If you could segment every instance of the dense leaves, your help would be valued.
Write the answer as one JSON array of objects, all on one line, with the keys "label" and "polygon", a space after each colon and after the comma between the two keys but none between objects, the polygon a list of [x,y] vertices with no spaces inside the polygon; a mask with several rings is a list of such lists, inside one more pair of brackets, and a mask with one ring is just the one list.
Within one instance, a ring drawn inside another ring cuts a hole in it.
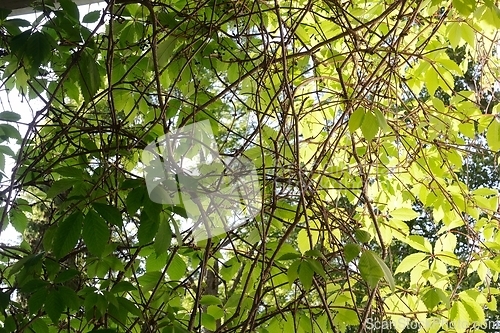
[{"label": "dense leaves", "polygon": [[[500,139],[498,76],[499,9],[493,1],[277,1],[116,1],[102,4],[102,10],[81,12],[72,0],[39,2],[33,23],[0,11],[0,71],[5,103],[19,95],[24,103],[13,103],[0,112],[1,230],[10,225],[21,234],[21,241],[0,245],[0,332],[343,332],[375,330],[374,323],[393,323],[389,330],[417,332],[416,324],[433,332],[453,326],[456,333],[495,321],[500,267],[497,163]],[[160,183],[167,169],[156,169],[157,192],[153,193],[143,174],[151,161],[142,152],[150,144],[186,125],[206,121],[210,130],[194,141],[210,140],[211,148],[202,154],[189,142],[180,142],[173,151],[161,151],[163,163],[172,155],[190,159],[190,164],[177,161],[173,167],[190,169]],[[231,182],[209,182],[192,170],[210,170],[209,178],[235,169],[233,159],[247,159],[257,169],[256,194],[245,202],[244,170]],[[245,214],[227,213],[225,198]],[[197,197],[193,188],[220,185]],[[198,236],[207,227],[219,228],[207,239]],[[209,158],[218,149],[221,161]],[[188,189],[180,196],[170,195],[180,189]]]}]

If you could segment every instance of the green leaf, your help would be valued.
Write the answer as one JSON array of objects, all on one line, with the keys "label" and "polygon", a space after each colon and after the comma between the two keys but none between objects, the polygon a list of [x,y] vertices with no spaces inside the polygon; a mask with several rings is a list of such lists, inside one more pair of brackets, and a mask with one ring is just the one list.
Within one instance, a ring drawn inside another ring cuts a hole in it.
[{"label": "green leaf", "polygon": [[384,272],[379,263],[371,251],[364,251],[361,256],[358,265],[359,270],[362,277],[367,283],[371,288],[375,288],[382,277],[384,277]]},{"label": "green leaf", "polygon": [[158,256],[164,253],[167,253],[170,247],[172,238],[172,232],[169,225],[168,220],[164,219],[160,222],[159,228],[154,241],[154,249],[157,256]]},{"label": "green leaf", "polygon": [[202,313],[201,316],[201,321],[203,326],[207,329],[211,331],[215,331],[216,329],[216,320],[210,315],[206,313]]},{"label": "green leaf", "polygon": [[437,305],[445,299],[447,298],[446,294],[440,289],[436,288],[432,288],[423,295],[422,299],[427,308],[430,310],[434,309]]},{"label": "green leaf", "polygon": [[301,262],[301,260],[295,260],[290,266],[287,271],[287,275],[289,282],[289,283],[291,287],[297,278],[298,278],[299,274],[299,269]]},{"label": "green leaf", "polygon": [[453,7],[462,15],[467,18],[472,12],[474,12],[476,5],[476,1],[474,0],[452,0]]},{"label": "green leaf", "polygon": [[420,216],[420,214],[411,209],[407,208],[400,208],[390,212],[391,216],[396,219],[404,221],[409,221],[414,219]]},{"label": "green leaf", "polygon": [[103,219],[112,224],[116,226],[122,227],[123,225],[122,215],[119,210],[115,207],[110,205],[99,203],[93,203],[92,205],[94,209]]},{"label": "green leaf", "polygon": [[35,318],[31,323],[27,332],[45,333],[49,333],[49,328],[48,326],[42,318]]},{"label": "green leaf", "polygon": [[62,286],[58,288],[58,292],[65,305],[69,308],[73,310],[77,310],[79,309],[82,302],[81,301],[74,290],[69,288],[70,287]]},{"label": "green leaf", "polygon": [[32,76],[36,76],[42,64],[49,58],[52,53],[52,42],[48,35],[44,33],[40,32],[34,32],[29,38],[27,42],[26,48],[27,58],[29,59],[30,65],[29,69],[26,71]]},{"label": "green leaf", "polygon": [[205,305],[222,305],[222,301],[217,297],[213,295],[203,295],[200,300],[200,304]]},{"label": "green leaf", "polygon": [[92,99],[95,94],[99,89],[101,84],[101,76],[99,72],[99,66],[92,55],[88,51],[84,50],[81,54],[79,61],[77,62],[79,71],[77,76],[82,94],[84,98],[85,102],[89,103]]},{"label": "green leaf", "polygon": [[487,142],[489,146],[492,151],[496,152],[500,150],[500,122],[495,118],[488,128],[486,136]]},{"label": "green leaf", "polygon": [[131,283],[127,281],[121,281],[113,285],[113,286],[110,291],[112,293],[118,293],[123,292],[136,290],[137,288]]},{"label": "green leaf", "polygon": [[366,252],[370,252],[373,257],[378,263],[382,270],[384,274],[384,277],[386,281],[389,285],[390,289],[394,292],[395,288],[395,282],[391,271],[383,260],[375,253],[371,251]]},{"label": "green leaf", "polygon": [[17,113],[10,111],[2,111],[4,112],[0,112],[0,120],[5,121],[10,121],[15,122],[21,119],[21,116]]},{"label": "green leaf", "polygon": [[139,209],[143,204],[143,203],[146,198],[146,191],[144,187],[145,186],[140,186],[131,190],[128,195],[126,200],[126,204],[127,210],[130,214],[135,215]]},{"label": "green leaf", "polygon": [[375,115],[371,112],[366,112],[366,113],[364,117],[363,122],[361,125],[361,130],[365,139],[369,141],[373,140],[377,134],[379,130],[378,120],[377,119]]},{"label": "green leaf", "polygon": [[309,258],[305,260],[313,270],[316,273],[325,279],[326,279],[326,274],[322,264],[317,259]]},{"label": "green leaf", "polygon": [[101,257],[108,242],[109,241],[110,231],[105,221],[96,213],[91,209],[86,215],[83,227],[83,233],[82,231],[83,238],[88,249],[91,253],[99,257]]},{"label": "green leaf", "polygon": [[140,223],[138,231],[138,237],[140,245],[144,245],[152,241],[159,229],[160,219],[159,215],[154,212],[147,213],[145,208],[141,211],[140,219]]},{"label": "green leaf", "polygon": [[83,170],[80,168],[68,166],[65,166],[54,169],[54,172],[64,177],[68,177],[73,178],[82,179],[82,176]]},{"label": "green leaf", "polygon": [[299,279],[303,286],[306,291],[310,290],[312,286],[314,273],[314,270],[307,261],[303,261],[300,265],[299,270],[299,274],[298,272]]},{"label": "green leaf", "polygon": [[432,247],[428,239],[424,238],[423,236],[417,235],[411,235],[410,237],[409,235],[405,242],[413,248],[419,251],[430,253],[432,252]]},{"label": "green leaf", "polygon": [[66,269],[58,273],[55,279],[54,278],[54,283],[63,283],[70,280],[79,275],[79,271],[78,271],[74,269]]},{"label": "green leaf", "polygon": [[34,314],[38,312],[42,307],[47,297],[48,291],[49,290],[45,288],[41,288],[30,296],[28,299],[28,307],[30,314]]},{"label": "green leaf", "polygon": [[409,271],[415,267],[421,262],[427,258],[427,254],[418,252],[420,253],[415,253],[407,256],[403,259],[396,269],[395,274],[402,273]]},{"label": "green leaf", "polygon": [[46,299],[45,304],[45,310],[49,317],[55,325],[56,324],[57,324],[61,315],[64,310],[64,301],[57,290],[51,290]]},{"label": "green leaf", "polygon": [[82,228],[83,215],[79,210],[68,217],[60,223],[55,234],[54,241],[53,239],[52,249],[57,259],[61,258],[72,250],[75,246],[79,240]]},{"label": "green leaf", "polygon": [[460,299],[466,310],[468,314],[471,321],[477,324],[484,324],[486,319],[485,318],[485,314],[483,308],[479,305],[477,301],[463,292],[459,294]]},{"label": "green leaf", "polygon": [[69,0],[59,0],[60,5],[65,15],[67,15],[74,19],[75,21],[79,21],[79,11],[77,6],[73,1]]},{"label": "green leaf", "polygon": [[47,192],[46,195],[48,199],[54,198],[55,197],[63,192],[67,191],[69,189],[74,185],[75,185],[75,180],[73,179],[62,179],[55,181]]},{"label": "green leaf", "polygon": [[459,301],[455,301],[452,306],[449,313],[449,319],[455,324],[454,326],[457,332],[464,332],[466,327],[466,323],[469,323],[469,316],[467,311],[463,304]]},{"label": "green leaf", "polygon": [[360,242],[363,243],[367,243],[369,242],[371,238],[371,234],[365,230],[357,229],[354,234],[355,238]]},{"label": "green leaf", "polygon": [[101,15],[101,12],[99,11],[91,11],[84,16],[82,20],[83,23],[92,23],[96,22],[100,19]]},{"label": "green leaf", "polygon": [[181,280],[184,276],[186,272],[187,268],[187,266],[183,259],[177,254],[175,254],[167,270],[168,275],[172,280],[177,281]]},{"label": "green leaf", "polygon": [[19,132],[16,128],[9,124],[0,124],[0,133],[2,133],[0,136],[1,139],[6,140],[10,138],[20,141],[22,138]]},{"label": "green leaf", "polygon": [[364,109],[360,108],[357,108],[351,115],[348,122],[349,132],[353,133],[362,125],[366,113]]},{"label": "green leaf", "polygon": [[358,256],[361,250],[361,247],[357,244],[351,243],[349,243],[344,246],[344,255],[346,263],[350,262],[351,261]]},{"label": "green leaf", "polygon": [[7,293],[0,291],[0,309],[5,310],[8,306],[10,302],[10,295]]},{"label": "green leaf", "polygon": [[386,131],[390,129],[384,116],[380,110],[376,109],[374,111],[375,116],[376,116],[379,127],[380,128],[384,131]]}]

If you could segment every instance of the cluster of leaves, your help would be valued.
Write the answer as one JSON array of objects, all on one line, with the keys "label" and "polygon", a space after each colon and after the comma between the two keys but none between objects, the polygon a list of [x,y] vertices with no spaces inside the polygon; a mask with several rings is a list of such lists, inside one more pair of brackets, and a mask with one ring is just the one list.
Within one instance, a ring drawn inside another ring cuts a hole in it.
[{"label": "cluster of leaves", "polygon": [[[27,100],[42,102],[22,137],[17,129],[18,109],[0,113],[0,166],[5,171],[5,157],[14,157],[13,175],[2,174],[0,226],[12,225],[23,237],[20,245],[0,245],[0,332],[295,332],[366,331],[373,320],[392,320],[395,330],[402,331],[408,322],[433,323],[425,329],[434,333],[451,322],[458,333],[489,320],[497,307],[500,242],[496,182],[487,183],[464,171],[463,164],[492,165],[477,154],[478,150],[491,158],[500,148],[500,124],[496,105],[483,112],[498,76],[497,31],[500,27],[500,9],[491,1],[454,0],[330,1],[297,0],[289,1],[167,0],[129,4],[110,1],[104,9],[82,15],[72,0],[46,1],[36,9],[38,16],[32,23],[0,11],[2,88],[17,91]],[[186,207],[157,204],[150,200],[141,170],[141,150],[153,140],[184,125],[204,120],[210,121],[222,153],[251,158],[259,171],[263,207],[258,215],[239,228],[205,241],[196,242],[178,227],[187,218]],[[16,142],[21,146],[16,154],[8,146]]]}]

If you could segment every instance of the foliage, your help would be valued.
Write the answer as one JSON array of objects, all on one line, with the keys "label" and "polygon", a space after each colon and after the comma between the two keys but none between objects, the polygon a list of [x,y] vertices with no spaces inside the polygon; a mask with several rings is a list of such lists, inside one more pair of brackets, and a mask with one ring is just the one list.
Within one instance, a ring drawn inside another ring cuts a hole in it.
[{"label": "foliage", "polygon": [[[43,108],[35,110],[24,136],[19,132],[21,110],[0,112],[0,166],[2,170],[1,228],[11,225],[24,236],[21,245],[1,245],[0,332],[324,332],[367,331],[374,322],[390,322],[398,332],[411,320],[434,332],[443,327],[463,333],[469,326],[490,323],[497,307],[500,242],[497,181],[485,181],[497,173],[494,167],[480,174],[476,169],[494,165],[500,148],[500,125],[496,103],[498,68],[497,48],[500,10],[492,1],[450,0],[399,1],[289,1],[165,0],[154,2],[108,4],[105,10],[81,15],[72,0],[61,0],[58,8],[50,0],[36,8],[38,16],[32,23],[0,11],[3,89],[18,91],[26,101],[42,101]],[[263,206],[259,214],[239,228],[205,241],[195,242],[189,232],[178,230],[187,208],[151,202],[141,170],[141,152],[151,141],[184,125],[209,119],[222,154],[249,157],[259,170]],[[11,177],[5,164],[11,157],[15,162]]]}]

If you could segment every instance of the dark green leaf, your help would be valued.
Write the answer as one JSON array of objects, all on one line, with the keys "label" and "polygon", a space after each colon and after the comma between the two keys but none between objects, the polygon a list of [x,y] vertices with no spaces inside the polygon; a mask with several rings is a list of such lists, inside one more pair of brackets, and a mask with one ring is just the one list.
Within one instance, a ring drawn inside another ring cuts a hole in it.
[{"label": "dark green leaf", "polygon": [[54,254],[58,259],[62,257],[72,250],[79,240],[82,228],[83,215],[79,210],[71,215],[61,222],[58,227],[54,238],[52,247]]},{"label": "dark green leaf", "polygon": [[46,34],[39,32],[34,32],[29,38],[27,42],[28,43],[26,47],[27,57],[30,63],[30,67],[28,71],[31,76],[37,76],[41,65],[49,58],[52,53],[52,41]]},{"label": "dark green leaf", "polygon": [[1,310],[5,310],[8,306],[10,302],[10,295],[7,293],[0,291],[0,308]]},{"label": "dark green leaf", "polygon": [[110,292],[113,293],[118,293],[128,291],[136,290],[137,288],[131,283],[127,281],[120,281],[111,288]]},{"label": "dark green leaf", "polygon": [[80,168],[68,166],[63,166],[65,167],[61,167],[54,169],[54,173],[55,172],[60,175],[66,177],[70,177],[75,178],[82,179],[82,175],[84,171]]},{"label": "dark green leaf", "polygon": [[54,280],[54,283],[63,283],[70,280],[75,277],[79,275],[79,271],[78,271],[74,269],[68,269],[61,271],[56,277]]},{"label": "dark green leaf", "polygon": [[99,66],[96,62],[94,58],[88,51],[83,51],[78,62],[78,68],[79,72],[77,77],[79,78],[79,83],[84,100],[88,103],[91,101],[94,95],[100,87],[101,81],[101,77],[99,71]]},{"label": "dark green leaf", "polygon": [[131,214],[136,214],[139,209],[143,204],[146,195],[146,191],[143,185],[142,187],[137,187],[130,191],[127,197],[126,201],[127,211]]},{"label": "dark green leaf", "polygon": [[101,15],[100,11],[91,11],[84,16],[82,20],[83,23],[93,23],[99,20],[99,19]]},{"label": "dark green leaf", "polygon": [[140,219],[140,223],[138,231],[138,237],[140,244],[146,244],[152,241],[158,231],[160,222],[160,217],[161,205],[154,203],[148,199],[141,213]]},{"label": "dark green leaf", "polygon": [[122,215],[119,210],[115,207],[110,205],[99,203],[93,203],[92,205],[96,212],[100,214],[100,216],[106,220],[108,222],[114,225],[121,227],[123,226]]},{"label": "dark green leaf", "polygon": [[81,301],[74,290],[69,288],[65,286],[61,286],[58,290],[60,297],[64,302],[65,305],[69,308],[74,310],[78,310],[81,304]]},{"label": "dark green leaf", "polygon": [[371,238],[371,234],[365,230],[357,229],[354,234],[356,239],[361,242],[364,243],[365,243],[369,242]]},{"label": "dark green leaf", "polygon": [[19,132],[16,128],[9,124],[0,124],[0,133],[2,133],[0,136],[1,139],[6,140],[10,138],[18,140],[21,140],[22,138]]},{"label": "dark green leaf", "polygon": [[299,271],[299,279],[303,286],[306,291],[309,291],[311,287],[313,282],[314,270],[309,264],[308,262],[304,261],[300,264]]},{"label": "dark green leaf", "polygon": [[57,290],[51,290],[48,295],[45,302],[45,310],[50,318],[54,324],[57,324],[61,315],[64,310],[64,301]]},{"label": "dark green leaf", "polygon": [[120,305],[120,308],[126,309],[129,313],[131,313],[136,316],[141,316],[141,312],[136,306],[136,305],[129,300],[123,297],[117,297],[117,300]]},{"label": "dark green leaf", "polygon": [[60,5],[62,10],[63,10],[64,14],[72,18],[76,21],[79,21],[79,12],[78,8],[76,4],[70,0],[59,0]]},{"label": "dark green leaf", "polygon": [[86,215],[83,227],[83,233],[82,231],[83,238],[88,249],[91,253],[99,257],[101,256],[109,240],[110,231],[106,223],[97,213],[92,210],[90,210]]},{"label": "dark green leaf", "polygon": [[5,121],[11,121],[15,122],[21,119],[21,116],[17,113],[10,111],[2,111],[4,112],[0,112],[0,120]]},{"label": "dark green leaf", "polygon": [[37,291],[28,298],[28,308],[30,313],[33,314],[37,313],[42,307],[47,297],[48,292],[48,288],[42,288]]},{"label": "dark green leaf", "polygon": [[46,194],[48,199],[53,198],[69,189],[74,185],[75,185],[75,180],[73,179],[61,179],[56,181],[55,181],[47,192]]},{"label": "dark green leaf", "polygon": [[35,318],[31,323],[29,327],[30,330],[27,332],[42,333],[49,333],[49,328],[48,326],[42,318]]}]

